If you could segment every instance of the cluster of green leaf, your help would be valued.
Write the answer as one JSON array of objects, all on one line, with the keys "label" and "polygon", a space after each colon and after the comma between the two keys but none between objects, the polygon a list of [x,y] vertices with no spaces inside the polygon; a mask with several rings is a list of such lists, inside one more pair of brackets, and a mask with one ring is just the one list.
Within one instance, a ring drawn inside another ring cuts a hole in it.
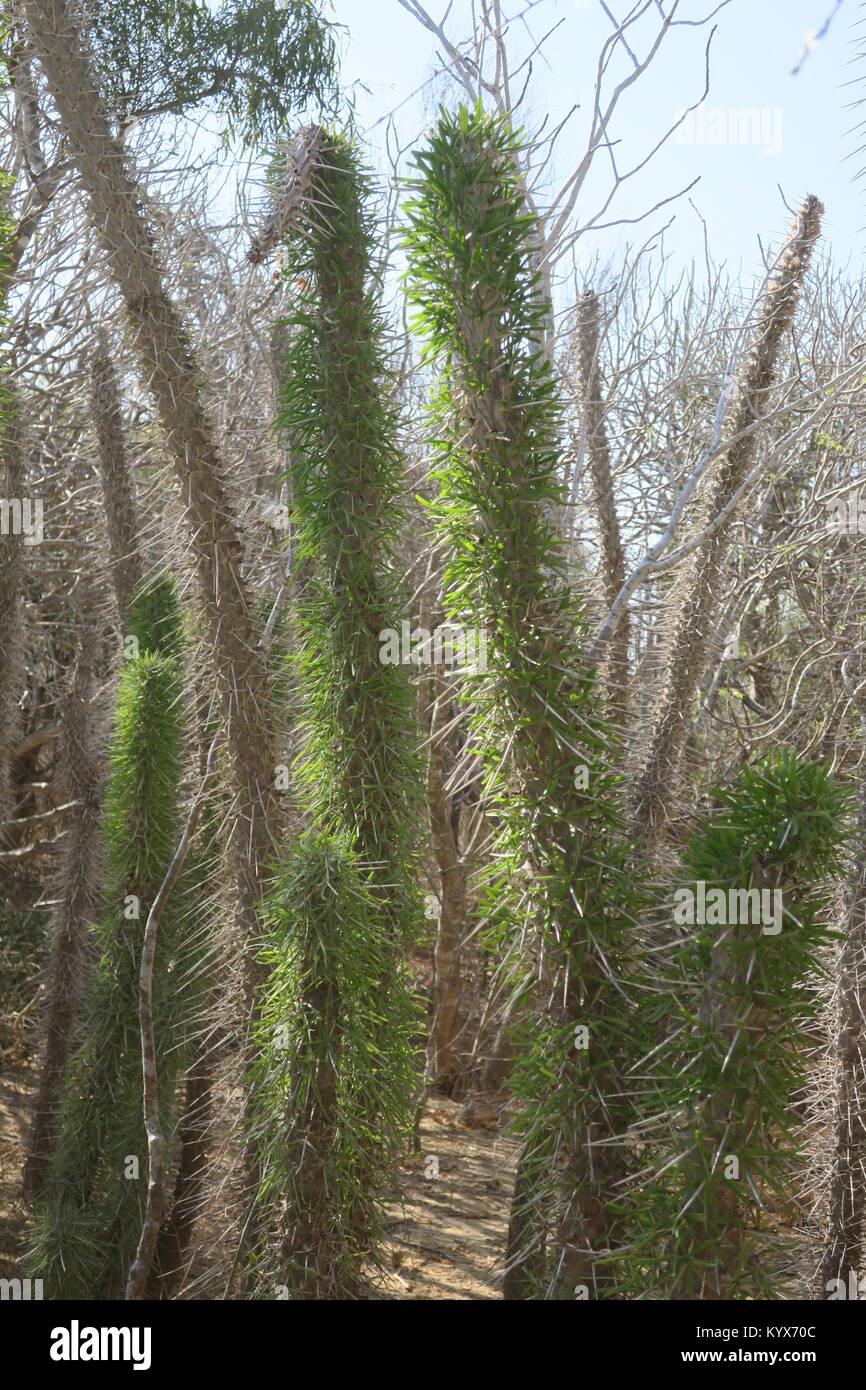
[{"label": "cluster of green leaf", "polygon": [[176,587],[168,574],[162,573],[154,579],[142,584],[131,606],[126,622],[126,637],[135,638],[136,654],[150,652],[179,661],[184,648],[184,635]]},{"label": "cluster of green leaf", "polygon": [[[104,825],[107,874],[105,915],[95,929],[100,957],[89,990],[77,1045],[64,1080],[59,1109],[59,1135],[37,1217],[29,1264],[35,1277],[43,1278],[48,1296],[86,1299],[121,1296],[141,1228],[147,1181],[147,1146],[143,1120],[142,1069],[138,1011],[138,979],[145,922],[176,847],[178,785],[181,767],[183,715],[179,654],[182,641],[181,615],[173,580],[164,575],[132,603],[131,625],[142,644],[139,653],[125,663],[118,691]],[[207,977],[190,892],[182,890],[170,904],[161,924],[153,987],[153,1010],[160,1084],[160,1112],[167,1134],[172,1132],[176,1082],[190,1053],[198,997]]]},{"label": "cluster of green leaf", "polygon": [[348,839],[311,832],[301,837],[266,904],[264,923],[268,940],[269,989],[256,1034],[261,1057],[252,1077],[261,1164],[260,1201],[276,1215],[276,1236],[262,1254],[257,1272],[262,1295],[274,1298],[284,1287],[292,1297],[320,1299],[351,1295],[362,1287],[365,1267],[384,1235],[381,1205],[371,1200],[370,1181],[393,1171],[395,1134],[409,1127],[417,1069],[408,1041],[418,1020],[408,991],[375,987],[394,973],[393,942],[386,918]]},{"label": "cluster of green leaf", "polygon": [[133,6],[113,0],[94,0],[88,7],[94,56],[102,88],[112,112],[121,120],[158,111],[179,114],[212,100],[228,123],[228,130],[248,143],[277,143],[293,110],[309,101],[328,103],[333,93],[335,52],[332,28],[324,18],[322,0],[254,0],[228,0],[218,6],[203,0],[148,0]]},{"label": "cluster of green leaf", "polygon": [[731,910],[706,909],[708,921],[685,930],[673,953],[670,969],[648,995],[658,1006],[645,1005],[665,1045],[657,1050],[645,1079],[647,1115],[657,1112],[653,1133],[665,1136],[646,1150],[644,1166],[654,1173],[634,1198],[628,1278],[622,1284],[637,1296],[688,1298],[783,1297],[778,1262],[769,1257],[777,1241],[773,1230],[792,1210],[798,1148],[790,1098],[802,1084],[819,1002],[815,986],[825,967],[827,895],[842,863],[850,817],[846,791],[823,766],[783,754],[743,772],[734,788],[717,791],[715,810],[694,833],[683,859],[676,885],[688,888],[780,892],[782,909],[781,930],[747,907],[742,892]]},{"label": "cluster of green leaf", "polygon": [[400,420],[392,398],[391,365],[375,286],[370,279],[376,233],[366,205],[371,193],[350,141],[336,136],[324,147],[322,170],[286,253],[286,274],[300,289],[295,313],[287,325],[289,338],[277,425],[292,463],[291,481],[297,527],[297,565],[312,572],[298,603],[299,672],[305,699],[307,744],[298,773],[321,827],[348,832],[360,857],[379,869],[397,935],[412,902],[396,900],[416,834],[420,764],[414,738],[414,699],[405,668],[380,661],[380,631],[399,622],[407,608],[394,551],[401,518],[403,460],[398,445]]},{"label": "cluster of green leaf", "polygon": [[[487,812],[498,833],[486,889],[489,915],[504,924],[508,945],[535,937],[519,987],[532,993],[536,1007],[512,1081],[523,1106],[520,1123],[525,1135],[512,1247],[521,1231],[529,1232],[536,1253],[522,1262],[530,1273],[522,1292],[569,1294],[577,1281],[599,1283],[588,1214],[607,1202],[619,1163],[615,1144],[589,1150],[618,1129],[622,1069],[632,1041],[625,982],[627,945],[637,904],[625,870],[613,743],[582,656],[583,619],[564,575],[556,528],[561,414],[554,374],[542,347],[546,307],[533,266],[534,221],[527,210],[518,160],[519,140],[506,122],[479,109],[442,113],[425,149],[416,156],[419,170],[410,207],[408,292],[440,382],[434,410],[440,489],[437,511],[441,537],[448,547],[447,600],[453,621],[488,633],[488,671],[468,676],[463,685],[474,749],[486,763]],[[587,1046],[576,1045],[580,1026],[588,1029]]]}]

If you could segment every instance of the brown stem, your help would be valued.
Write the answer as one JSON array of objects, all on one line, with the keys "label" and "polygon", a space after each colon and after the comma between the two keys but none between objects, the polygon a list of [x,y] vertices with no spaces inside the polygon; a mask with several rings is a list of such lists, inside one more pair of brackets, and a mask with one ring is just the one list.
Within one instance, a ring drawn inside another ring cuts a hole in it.
[{"label": "brown stem", "polygon": [[100,728],[95,724],[93,709],[95,648],[98,636],[92,623],[85,617],[70,691],[63,710],[62,759],[77,808],[70,827],[61,876],[61,902],[50,956],[45,1014],[47,1021],[44,1053],[24,1175],[24,1191],[33,1200],[43,1191],[55,1139],[58,1093],[65,1072],[84,995],[88,969],[93,956],[89,930],[100,905],[100,826],[102,793]]},{"label": "brown stem", "polygon": [[[641,768],[632,795],[633,838],[652,845],[665,835],[679,778],[682,749],[689,723],[689,711],[698,685],[709,663],[730,533],[737,513],[735,508],[698,549],[683,580],[660,691]],[[735,397],[725,425],[725,438],[735,439],[760,419],[766,408],[784,333],[791,326],[805,275],[820,232],[823,205],[811,195],[801,209],[777,264],[775,277],[763,300],[753,341],[735,382]],[[714,521],[729,503],[747,477],[753,461],[757,432],[753,429],[721,456],[707,499],[706,522]]]},{"label": "brown stem", "polygon": [[832,1280],[842,1280],[848,1297],[850,1275],[860,1280],[866,1229],[866,1026],[863,1012],[866,1001],[866,790],[863,791],[859,811],[859,861],[846,891],[847,924],[839,960],[837,1016],[835,1043],[837,1060],[833,1134],[833,1156],[830,1178],[828,1231],[815,1282],[815,1297],[828,1299]]},{"label": "brown stem", "polygon": [[[625,554],[622,544],[605,422],[599,361],[599,301],[593,290],[587,290],[579,298],[577,308],[577,345],[586,442],[589,456],[593,498],[601,548],[601,557],[606,606],[611,608],[626,580]],[[606,673],[611,705],[618,722],[624,724],[627,716],[629,679],[629,625],[627,614],[620,623],[612,637]]]},{"label": "brown stem", "polygon": [[91,404],[98,445],[98,456],[111,560],[111,568],[121,627],[127,620],[131,598],[142,583],[143,569],[139,545],[140,529],[136,513],[135,497],[124,446],[120,395],[115,371],[105,343],[100,339],[91,359]]},{"label": "brown stem", "polygon": [[153,1023],[152,1000],[153,971],[159,922],[188,853],[214,770],[216,752],[222,731],[218,730],[211,745],[204,779],[191,809],[177,849],[147,919],[143,941],[139,980],[139,1005],[142,1058],[144,1119],[148,1145],[148,1188],[145,1215],[135,1259],[130,1267],[125,1296],[127,1301],[143,1299],[167,1205],[165,1186],[165,1155],[166,1143],[159,1116],[156,1042]]},{"label": "brown stem", "polygon": [[435,969],[433,1043],[433,1073],[436,1089],[452,1096],[457,1094],[463,1078],[460,1044],[462,1028],[460,987],[461,946],[466,934],[466,903],[464,875],[452,828],[449,802],[444,789],[444,754],[443,731],[448,722],[449,705],[441,668],[434,667],[428,684],[431,703],[429,714],[429,749],[427,775],[427,790],[432,844],[439,871],[442,897],[434,959]]},{"label": "brown stem", "polygon": [[239,924],[246,943],[244,1020],[252,1014],[263,969],[255,958],[256,912],[273,846],[271,823],[275,818],[274,767],[265,660],[259,649],[243,568],[243,549],[226,491],[223,466],[204,407],[194,356],[179,317],[165,289],[140,191],[127,169],[124,150],[111,128],[67,0],[25,0],[24,9],[31,39],[42,64],[88,198],[90,214],[125,305],[144,380],[153,393],[186,504],[194,558],[205,603],[215,671],[224,706],[230,774],[235,796],[235,844],[238,858]]}]

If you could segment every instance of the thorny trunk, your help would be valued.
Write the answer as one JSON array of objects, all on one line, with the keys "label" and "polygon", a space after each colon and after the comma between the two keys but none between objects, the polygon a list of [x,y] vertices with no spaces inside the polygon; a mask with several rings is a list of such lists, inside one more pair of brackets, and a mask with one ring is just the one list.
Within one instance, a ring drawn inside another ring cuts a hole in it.
[{"label": "thorny trunk", "polygon": [[[581,1115],[573,1116],[563,1139],[561,1165],[578,1193],[553,1238],[562,1255],[556,1287],[574,1278],[596,1293],[600,1284],[595,1269],[595,1251],[602,1229],[600,1201],[622,1174],[611,1128],[613,1114],[603,1101],[587,1095]],[[510,755],[528,804],[542,804],[547,797],[546,778],[565,790],[550,819],[535,826],[526,855],[540,881],[551,875],[551,867],[572,856],[576,836],[571,816],[581,800],[574,786],[575,756],[561,718],[549,719],[549,708],[536,708],[534,701],[510,711],[515,729]],[[592,1006],[608,1007],[609,967],[598,959],[584,923],[600,905],[586,899],[579,914],[569,902],[559,926],[560,938],[548,943],[550,976],[568,982],[559,1021],[577,1025]],[[520,596],[526,648],[540,665],[551,659],[548,652],[569,639],[552,589],[538,594],[518,530],[503,539],[514,594]],[[525,492],[507,403],[509,382],[496,366],[490,371],[491,389],[484,400],[476,400],[468,391],[463,400],[462,423],[480,458],[486,451],[509,450],[511,461],[510,485],[516,498]],[[525,1297],[529,1268],[535,1265],[541,1246],[535,1242],[517,1259],[521,1237],[544,1229],[544,1222],[524,1208],[521,1184],[528,1152],[523,1153],[514,1194],[508,1243],[511,1272],[504,1290],[506,1298]],[[560,682],[560,694],[580,678],[573,673],[580,656],[573,651],[574,664]],[[498,652],[500,615],[491,612],[492,648]],[[556,1085],[566,1088],[577,1059],[571,1059]],[[496,334],[487,333],[492,361],[498,361]],[[580,852],[591,853],[588,837]]]},{"label": "thorny trunk", "polygon": [[[759,1257],[746,1248],[750,1232],[740,1191],[746,1194],[755,1189],[751,1173],[737,1170],[737,1182],[729,1181],[726,1166],[733,1158],[739,1164],[769,1120],[750,1090],[733,1091],[722,1083],[696,1105],[687,1125],[691,1148],[683,1164],[683,1202],[700,1202],[713,1216],[688,1228],[690,1245],[677,1251],[683,1266],[669,1296],[673,1299],[716,1301],[734,1296],[731,1291],[744,1263]],[[712,946],[710,962],[697,1011],[701,1031],[720,1040],[720,1051],[726,1058],[759,1052],[763,1041],[772,1034],[776,1019],[760,998],[744,1009],[743,998],[763,947],[762,926],[736,921],[720,932]],[[750,887],[787,893],[791,885],[780,868],[767,868],[758,860],[752,868]],[[673,1236],[672,1249],[676,1250],[677,1235]]]},{"label": "thorny trunk", "polygon": [[139,981],[139,1015],[142,1062],[144,1114],[148,1145],[148,1186],[145,1215],[135,1257],[129,1271],[125,1295],[127,1300],[140,1300],[145,1298],[164,1221],[168,1213],[169,1199],[166,1181],[166,1158],[167,1144],[160,1112],[156,1037],[153,1012],[153,979],[160,918],[176,883],[190,848],[206,797],[208,784],[213,775],[215,757],[221,730],[217,730],[211,745],[203,781],[191,809],[176,851],[147,919],[142,947]]},{"label": "thorny trunk", "polygon": [[[696,688],[708,665],[718,610],[717,602],[734,511],[699,548],[684,578],[660,692],[643,761],[633,793],[633,837],[652,845],[663,837],[670,820],[691,704]],[[778,263],[776,276],[764,298],[752,348],[742,365],[735,385],[735,402],[728,414],[725,437],[733,439],[758,421],[766,408],[782,338],[792,322],[801,288],[820,229],[823,205],[811,195],[800,211]],[[755,430],[730,447],[717,464],[717,474],[709,490],[704,525],[716,519],[733,498],[748,475],[756,447]]]},{"label": "thorny trunk", "polygon": [[[718,1226],[709,1232],[704,1225],[696,1232],[689,1265],[669,1295],[672,1299],[713,1300],[724,1298],[727,1282],[736,1268],[741,1251],[742,1219],[737,1198],[726,1183],[718,1182],[715,1200],[717,1209],[725,1214],[723,1247],[719,1249]],[[729,1043],[731,1049],[748,1046],[758,1031],[751,1017],[738,1018],[738,997],[730,991],[740,978],[731,968],[736,946],[742,946],[754,932],[753,926],[732,925],[713,948],[710,967],[699,1010],[701,1025]],[[707,1096],[690,1120],[689,1128],[698,1154],[713,1154],[713,1175],[721,1174],[727,1155],[738,1155],[743,1133],[732,1121],[730,1097],[723,1092]],[[688,1197],[700,1192],[705,1182],[703,1163],[696,1161],[685,1173],[684,1192]]]},{"label": "thorny trunk", "polygon": [[[203,405],[193,355],[178,315],[165,290],[157,263],[153,235],[143,212],[141,195],[126,166],[123,148],[112,132],[66,0],[27,0],[24,6],[31,37],[42,63],[90,203],[90,214],[125,302],[144,380],[153,392],[188,511],[192,548],[205,601],[214,664],[224,706],[231,777],[235,796],[235,843],[239,861],[239,921],[247,946],[256,938],[256,910],[272,849],[271,824],[275,817],[266,671],[251,618],[243,572],[243,551],[225,488],[222,464]],[[248,948],[245,964],[245,1013],[253,1009],[262,969]]]},{"label": "thorny trunk", "polygon": [[24,1190],[31,1199],[38,1198],[43,1188],[54,1145],[57,1105],[60,1087],[71,1051],[93,953],[89,928],[100,907],[102,776],[100,764],[101,732],[93,711],[96,634],[92,623],[85,619],[70,691],[63,714],[61,754],[66,770],[70,799],[76,803],[61,878],[61,900],[48,971],[45,1048],[24,1176]]},{"label": "thorny trunk", "polygon": [[169,1211],[159,1233],[149,1287],[148,1297],[170,1296],[181,1281],[195,1223],[203,1204],[207,1171],[208,1142],[213,1112],[213,1087],[215,1072],[214,1041],[209,1037],[202,1041],[198,1055],[187,1076],[183,1118],[178,1129],[180,1158]]},{"label": "thorny trunk", "polygon": [[460,1051],[463,1021],[461,1015],[461,948],[466,932],[466,898],[464,873],[454,835],[449,804],[444,785],[444,735],[450,707],[440,667],[434,667],[427,682],[428,698],[429,746],[427,776],[427,794],[432,846],[439,871],[442,893],[434,958],[435,980],[433,1003],[432,1070],[435,1089],[449,1095],[457,1097],[465,1074]]},{"label": "thorny trunk", "polygon": [[[601,559],[606,605],[612,606],[626,580],[625,556],[619,526],[608,442],[605,428],[599,359],[599,303],[594,291],[585,291],[578,301],[577,341],[585,434],[590,464],[593,500],[601,547]],[[623,728],[627,720],[629,700],[629,622],[624,616],[612,638],[606,663],[605,680],[609,693],[608,701],[616,723]]]},{"label": "thorny trunk", "polygon": [[104,342],[100,340],[93,354],[91,369],[91,405],[98,446],[98,457],[110,551],[112,577],[121,625],[126,622],[131,598],[142,582],[143,572],[140,551],[140,529],[137,523],[135,499],[124,446],[120,398],[115,371]]},{"label": "thorny trunk", "polygon": [[[0,853],[4,847],[3,827],[11,812],[9,785],[10,768],[8,754],[14,742],[16,723],[14,714],[16,681],[18,666],[15,655],[18,645],[19,609],[23,579],[23,537],[14,534],[10,526],[8,534],[0,534]],[[17,400],[13,394],[7,392],[7,399],[0,404],[3,410],[2,433],[0,440],[6,473],[4,498],[8,501],[22,497],[25,475],[20,423]]]},{"label": "thorny trunk", "polygon": [[[307,1003],[310,1014],[316,1021],[320,1058],[314,1081],[303,1079],[296,1083],[307,1085],[307,1103],[297,1123],[300,1150],[293,1195],[288,1202],[281,1234],[284,1258],[287,1264],[302,1264],[303,1270],[297,1293],[311,1299],[335,1298],[343,1286],[341,1277],[333,1265],[332,1241],[329,1226],[330,1206],[326,1184],[327,1154],[334,1141],[338,1123],[337,1079],[340,1068],[342,1048],[342,1028],[338,991],[323,980],[317,962],[311,962],[303,974],[309,981]],[[325,954],[325,959],[333,959],[330,948]],[[291,1097],[286,1110],[291,1110]]]},{"label": "thorny trunk", "polygon": [[866,1224],[866,1028],[863,1011],[866,1004],[866,787],[861,792],[857,841],[855,847],[858,861],[846,890],[846,928],[838,965],[836,1034],[836,1078],[833,1155],[829,1189],[829,1228],[815,1283],[815,1296],[820,1299],[828,1298],[834,1280],[843,1280],[847,1296],[850,1276],[860,1277]]}]

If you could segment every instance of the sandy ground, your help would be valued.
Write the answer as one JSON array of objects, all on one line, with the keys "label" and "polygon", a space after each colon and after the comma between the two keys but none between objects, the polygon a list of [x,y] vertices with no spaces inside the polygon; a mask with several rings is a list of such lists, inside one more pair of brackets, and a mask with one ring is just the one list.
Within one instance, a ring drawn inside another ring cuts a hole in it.
[{"label": "sandy ground", "polygon": [[390,1210],[391,1236],[389,1250],[392,1268],[386,1285],[395,1300],[486,1300],[501,1298],[500,1283],[506,1241],[508,1213],[518,1150],[514,1140],[501,1136],[492,1105],[482,1119],[464,1120],[462,1105],[434,1097],[421,1122],[421,1151],[400,1167],[401,1202]]},{"label": "sandy ground", "polygon": [[19,1273],[18,1266],[27,1229],[28,1211],[21,1197],[21,1179],[24,1157],[22,1143],[24,1125],[36,1084],[36,1073],[28,1065],[11,1063],[5,1056],[0,1065],[0,1277],[13,1277]]},{"label": "sandy ground", "polygon": [[[464,1105],[433,1097],[420,1123],[421,1149],[402,1164],[398,1176],[400,1198],[388,1210],[390,1233],[386,1253],[389,1269],[383,1281],[382,1296],[397,1300],[498,1300],[517,1150],[515,1142],[499,1133],[502,1124],[495,1105],[475,1102],[467,1119]],[[0,1085],[0,1277],[16,1276],[29,1216],[20,1195],[24,1130],[36,1080],[34,1068],[6,1060]]]}]

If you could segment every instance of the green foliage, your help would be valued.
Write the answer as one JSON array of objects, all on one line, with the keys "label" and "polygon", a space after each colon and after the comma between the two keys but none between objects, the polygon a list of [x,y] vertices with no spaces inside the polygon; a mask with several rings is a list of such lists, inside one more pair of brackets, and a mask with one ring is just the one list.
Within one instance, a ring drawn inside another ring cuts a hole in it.
[{"label": "green foliage", "polygon": [[88,6],[96,61],[102,87],[113,112],[122,120],[141,112],[166,111],[180,114],[212,98],[230,127],[246,143],[277,142],[293,110],[309,101],[326,102],[333,92],[335,49],[330,27],[323,17],[322,0],[227,0],[218,6],[202,0],[147,0],[134,6],[111,0],[96,0]]},{"label": "green foliage", "polygon": [[[104,825],[107,871],[106,908],[96,932],[100,956],[87,1000],[80,1041],[64,1081],[60,1105],[59,1139],[38,1213],[30,1261],[35,1277],[43,1278],[50,1297],[91,1298],[120,1296],[141,1228],[147,1176],[138,1009],[138,979],[145,921],[176,848],[178,787],[182,746],[182,692],[177,657],[146,649],[124,666],[119,686]],[[188,887],[171,900],[162,921],[153,981],[153,1010],[160,1084],[160,1111],[166,1133],[172,1134],[175,1082],[190,1053],[204,952],[194,924]],[[155,631],[176,642],[180,619],[174,586],[165,578],[157,603],[152,590],[132,617],[133,628],[143,633],[155,614]],[[138,1160],[138,1177],[126,1176],[130,1156]]]},{"label": "green foliage", "polygon": [[344,1295],[359,1288],[365,1263],[383,1234],[381,1210],[369,1197],[389,1181],[401,1136],[409,1129],[416,1062],[412,1036],[418,1023],[408,987],[376,988],[394,975],[393,942],[389,924],[347,839],[306,834],[288,861],[266,904],[268,992],[258,1025],[259,1062],[253,1078],[263,1175],[258,1198],[278,1214],[279,1241],[262,1257],[258,1273],[262,1293],[273,1298],[277,1287],[286,1286],[293,1297],[324,1298]]},{"label": "green foliage", "polygon": [[823,923],[832,876],[840,870],[849,821],[846,792],[822,766],[785,754],[744,771],[735,788],[716,792],[717,807],[696,831],[685,854],[677,887],[731,890],[779,890],[783,912],[781,929],[732,902],[721,914],[706,909],[713,920],[690,928],[677,944],[668,976],[649,993],[660,1002],[655,1026],[667,1025],[669,1042],[656,1053],[647,1083],[667,1139],[644,1156],[659,1174],[633,1202],[634,1245],[630,1288],[641,1297],[650,1289],[667,1297],[785,1297],[777,1263],[769,1256],[785,1239],[773,1234],[774,1223],[791,1207],[797,1149],[790,1100],[802,1080],[817,1008],[815,980],[822,972],[822,952],[831,935]]},{"label": "green foliage", "polygon": [[[396,923],[412,909],[400,885],[408,883],[407,856],[416,832],[420,765],[416,749],[414,699],[405,669],[380,661],[380,630],[399,623],[408,603],[399,583],[394,547],[400,522],[403,463],[398,446],[399,418],[391,399],[390,364],[375,286],[369,281],[375,232],[365,206],[370,187],[349,141],[336,136],[322,154],[326,165],[287,251],[286,276],[304,286],[292,321],[277,424],[293,462],[292,481],[296,512],[298,565],[311,565],[313,577],[299,603],[299,672],[305,697],[307,745],[298,773],[324,830],[349,833],[361,858],[377,864]],[[316,229],[324,205],[327,231]]]},{"label": "green foliage", "polygon": [[[434,411],[440,467],[439,528],[448,549],[447,598],[453,620],[488,633],[488,671],[464,681],[474,749],[487,765],[488,814],[498,832],[487,890],[488,914],[504,933],[507,947],[535,932],[537,957],[528,952],[520,988],[533,991],[539,1008],[512,1081],[524,1107],[520,1122],[525,1138],[518,1225],[538,1247],[550,1236],[550,1258],[535,1260],[530,1293],[568,1292],[578,1275],[598,1282],[593,1260],[559,1260],[590,1208],[603,1201],[618,1160],[612,1145],[590,1157],[586,1141],[611,1135],[622,1090],[620,1075],[628,1044],[625,945],[636,898],[625,875],[612,742],[581,655],[583,620],[565,579],[555,526],[561,418],[553,372],[542,350],[546,308],[533,267],[535,224],[526,208],[518,162],[519,141],[509,126],[479,109],[442,114],[425,150],[416,155],[419,173],[410,205],[408,292],[431,360],[442,373]],[[579,1024],[590,1030],[587,1049],[574,1046]],[[588,771],[588,787],[581,789],[579,769]]]},{"label": "green foliage", "polygon": [[107,789],[105,833],[109,867],[109,898],[113,901],[133,893],[149,905],[159,886],[173,851],[176,811],[174,800],[179,773],[179,714],[180,688],[177,671],[170,659],[145,650],[137,659],[127,664],[122,674],[118,694],[110,781]]},{"label": "green foliage", "polygon": [[[298,1297],[346,1290],[358,1277],[360,1260],[374,1255],[381,1233],[381,1199],[392,1156],[407,1139],[411,1117],[408,1099],[416,1088],[415,1009],[406,978],[404,956],[420,915],[412,863],[421,780],[412,694],[405,669],[380,661],[380,632],[405,612],[394,553],[403,471],[383,326],[370,270],[375,232],[364,205],[370,189],[349,140],[329,137],[313,190],[286,250],[286,275],[304,287],[288,330],[278,427],[291,461],[298,564],[309,572],[296,613],[299,673],[306,740],[297,773],[313,815],[311,837],[280,875],[277,921],[290,920],[297,943],[277,971],[266,1017],[290,1019],[298,1070],[289,1077],[267,1031],[263,1034],[261,1143],[267,1170],[285,1174],[285,1155],[311,1149],[312,1176],[303,1165],[288,1200],[296,1235],[283,1241],[280,1278]],[[307,1079],[324,1071],[340,1121],[310,1106]],[[286,1189],[282,1179],[263,1188],[263,1199]]]},{"label": "green foliage", "polygon": [[156,653],[179,659],[184,644],[182,615],[178,599],[175,582],[169,573],[164,571],[153,578],[144,582],[131,601],[128,619],[128,636],[133,636],[137,640],[139,653],[146,652]]},{"label": "green foliage", "polygon": [[789,752],[770,757],[755,769],[745,768],[737,788],[715,792],[719,809],[697,835],[693,836],[682,865],[697,877],[709,881],[714,877],[744,887],[759,860],[767,871],[796,868],[805,883],[836,872],[846,836],[844,826],[849,794],[820,764],[804,762]]}]

